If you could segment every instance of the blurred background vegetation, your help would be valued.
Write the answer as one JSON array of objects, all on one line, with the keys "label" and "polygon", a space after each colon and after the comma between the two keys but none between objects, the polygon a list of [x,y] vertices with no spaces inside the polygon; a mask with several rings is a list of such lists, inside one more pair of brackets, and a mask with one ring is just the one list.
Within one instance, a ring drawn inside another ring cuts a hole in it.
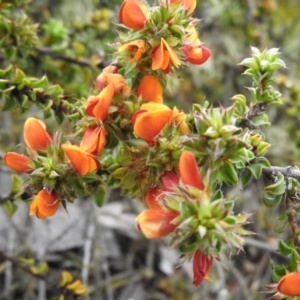
[{"label": "blurred background vegetation", "polygon": [[[239,188],[228,190],[231,196],[238,198],[237,209],[241,211],[254,212],[250,229],[260,234],[246,239],[245,252],[231,254],[232,262],[225,262],[225,270],[220,263],[216,263],[212,275],[213,282],[206,282],[198,288],[193,287],[191,277],[191,265],[177,266],[178,253],[167,248],[167,241],[148,241],[137,232],[133,218],[141,209],[141,203],[119,196],[118,192],[111,191],[104,208],[96,209],[90,199],[82,199],[69,209],[69,216],[64,212],[46,221],[34,220],[28,216],[28,204],[17,203],[18,211],[13,215],[5,195],[10,191],[10,171],[1,163],[0,202],[2,206],[0,222],[0,299],[59,299],[59,288],[53,284],[62,270],[68,270],[90,286],[88,299],[126,300],[161,299],[266,299],[262,286],[272,281],[269,263],[270,257],[279,263],[281,258],[275,253],[277,243],[278,211],[263,207],[261,199],[262,182],[253,182],[243,191]],[[22,125],[27,116],[47,117],[46,124],[55,131],[58,125],[48,106],[59,98],[63,97],[71,102],[88,96],[93,89],[93,81],[105,66],[110,65],[112,49],[111,45],[118,34],[113,24],[118,22],[118,11],[122,0],[4,0],[0,1],[0,154],[15,150],[22,141]],[[230,106],[233,94],[244,93],[250,100],[250,94],[245,87],[252,85],[250,79],[241,75],[244,69],[237,64],[250,55],[250,45],[262,50],[266,48],[280,48],[288,69],[280,71],[277,75],[278,88],[283,95],[284,106],[270,111],[271,126],[265,130],[266,138],[273,146],[267,155],[271,163],[278,166],[297,165],[300,160],[300,46],[300,19],[299,0],[203,0],[198,3],[194,16],[202,20],[198,28],[200,38],[212,52],[210,60],[204,66],[191,66],[172,79],[170,88],[166,93],[165,101],[173,103],[188,112],[193,102],[202,103],[205,99],[216,105]],[[50,269],[45,278],[35,278],[10,257],[34,258],[37,265],[48,262]],[[22,69],[31,93],[38,85],[37,100],[29,96],[22,86],[21,92],[12,92],[9,87],[22,84],[14,68]],[[45,74],[49,83],[37,83]],[[82,299],[70,294],[68,299]]]}]

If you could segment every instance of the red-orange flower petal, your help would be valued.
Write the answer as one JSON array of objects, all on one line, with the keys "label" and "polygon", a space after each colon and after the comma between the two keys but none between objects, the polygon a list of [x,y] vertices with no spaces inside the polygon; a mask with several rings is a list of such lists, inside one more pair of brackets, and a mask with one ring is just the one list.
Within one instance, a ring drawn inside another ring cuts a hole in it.
[{"label": "red-orange flower petal", "polygon": [[185,185],[189,185],[201,190],[204,190],[204,185],[199,173],[197,164],[194,156],[192,152],[188,151],[183,151],[180,158],[179,164],[179,168],[181,179]]},{"label": "red-orange flower petal", "polygon": [[80,147],[88,152],[96,155],[101,153],[103,150],[105,146],[106,142],[106,138],[107,132],[104,126],[97,127],[93,127],[89,126],[86,130],[80,145]]},{"label": "red-orange flower petal", "polygon": [[170,68],[171,62],[173,63],[175,67],[179,67],[181,63],[179,59],[174,51],[162,37],[161,39],[161,43],[153,50],[152,57],[152,70],[156,70],[161,69],[167,74]]},{"label": "red-orange flower petal", "polygon": [[179,178],[178,174],[177,174],[173,172],[165,172],[161,177],[160,179],[162,186],[163,191],[168,192],[173,192],[174,190],[174,186],[178,186],[179,184]]},{"label": "red-orange flower petal", "polygon": [[95,84],[96,88],[100,91],[108,85],[110,83],[107,80],[107,74],[118,74],[118,68],[116,66],[110,65],[109,66],[103,69],[101,74],[97,77]]},{"label": "red-orange flower petal", "polygon": [[292,272],[282,277],[279,282],[277,288],[280,293],[284,295],[293,297],[298,296],[300,296],[300,274],[295,272]]},{"label": "red-orange flower petal", "polygon": [[125,79],[122,75],[118,74],[118,70],[117,67],[113,66],[109,66],[104,69],[103,70],[101,74],[97,77],[96,82],[95,84],[97,89],[101,91],[103,89],[109,85],[112,84],[114,89],[114,93],[123,95],[124,96],[128,96],[130,92],[130,88]]},{"label": "red-orange flower petal", "polygon": [[162,208],[160,204],[160,202],[162,199],[163,193],[160,189],[156,188],[154,188],[150,190],[146,193],[145,199],[148,206],[151,210],[162,210]]},{"label": "red-orange flower petal", "polygon": [[213,263],[213,257],[210,255],[205,254],[205,253],[200,250],[197,250],[194,255],[193,262],[193,270],[194,280],[193,282],[195,286],[197,286],[201,284],[204,279],[210,280],[209,275],[209,273],[212,267]]},{"label": "red-orange flower petal", "polygon": [[159,210],[145,210],[137,216],[136,220],[138,224],[138,227],[143,233],[147,238],[156,238],[165,236],[174,231],[177,225],[171,223],[173,219],[178,216],[178,212]]},{"label": "red-orange flower petal", "polygon": [[31,117],[27,119],[24,125],[24,138],[26,145],[30,148],[34,150],[46,149],[48,146],[48,144],[53,142],[52,138],[50,136],[47,132],[45,123],[42,121]]},{"label": "red-orange flower petal", "polygon": [[65,144],[61,146],[63,150],[69,159],[72,166],[74,168],[75,172],[82,176],[94,171],[100,167],[100,163],[99,162],[94,155],[76,146],[72,145]]},{"label": "red-orange flower petal", "polygon": [[181,63],[178,57],[174,51],[164,39],[162,37],[161,41],[164,46],[164,47],[168,52],[170,56],[170,58],[172,62],[175,66],[176,67],[178,68],[181,64]]},{"label": "red-orange flower petal", "polygon": [[145,104],[141,106],[141,111],[146,110],[148,111],[137,114],[134,124],[134,133],[139,137],[147,141],[153,141],[156,136],[163,128],[167,124],[170,119],[172,115],[172,111],[167,106],[160,104],[150,102],[152,103]]},{"label": "red-orange flower petal", "polygon": [[189,127],[186,121],[186,114],[184,112],[180,111],[175,107],[173,109],[173,113],[172,118],[173,122],[179,126],[179,130],[181,135],[188,133],[190,131],[189,128]]},{"label": "red-orange flower petal", "polygon": [[[166,62],[164,63],[165,57],[164,59],[163,44],[161,43],[153,50],[152,57],[152,70],[156,70],[160,69],[163,64],[167,64],[166,63]],[[169,64],[169,61],[168,62]]]},{"label": "red-orange flower petal", "polygon": [[55,193],[53,192],[49,193],[45,190],[41,190],[37,195],[31,204],[30,209],[30,215],[36,214],[37,217],[41,219],[51,216],[55,214],[59,206],[59,201]]},{"label": "red-orange flower petal", "polygon": [[141,39],[140,39],[130,42],[123,45],[119,48],[119,51],[125,51],[129,52],[131,57],[132,57],[130,61],[133,62],[137,62],[141,57],[144,52],[145,54],[145,41]]},{"label": "red-orange flower petal", "polygon": [[163,101],[162,93],[163,93],[162,87],[160,82],[158,78],[152,75],[148,75],[144,76],[139,85],[137,89],[136,94],[137,96],[141,96],[143,100],[144,100],[157,103],[162,103]]},{"label": "red-orange flower petal", "polygon": [[187,9],[189,15],[193,13],[195,9],[197,2],[196,0],[170,0],[170,4],[172,4],[176,3],[181,2],[181,5]]},{"label": "red-orange flower petal", "polygon": [[95,117],[97,121],[103,121],[107,118],[108,114],[108,111],[111,104],[112,99],[114,95],[114,88],[113,84],[110,84],[104,88],[97,96],[90,96],[87,101],[86,106],[86,111],[87,115]]},{"label": "red-orange flower petal", "polygon": [[17,172],[26,172],[33,169],[27,164],[32,161],[31,158],[28,157],[24,155],[16,153],[17,152],[9,152],[5,154],[3,158],[6,165],[13,170]]},{"label": "red-orange flower petal", "polygon": [[121,23],[122,23],[129,28],[132,29],[138,30],[143,28],[145,23],[147,19],[139,4],[137,0],[125,0],[122,4],[119,13],[119,19]]},{"label": "red-orange flower petal", "polygon": [[196,65],[200,65],[206,62],[209,58],[211,54],[209,49],[206,47],[202,45],[199,45],[195,46],[194,44],[188,45],[190,44],[186,44],[183,48],[182,50],[186,57],[186,61]]}]

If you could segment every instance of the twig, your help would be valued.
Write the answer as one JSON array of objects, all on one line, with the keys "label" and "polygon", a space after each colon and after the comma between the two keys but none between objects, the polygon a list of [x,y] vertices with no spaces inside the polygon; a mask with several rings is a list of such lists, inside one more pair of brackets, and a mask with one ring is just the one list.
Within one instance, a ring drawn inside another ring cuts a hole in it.
[{"label": "twig", "polygon": [[258,102],[252,107],[251,107],[249,111],[244,118],[243,117],[239,125],[243,128],[256,129],[258,129],[258,126],[252,123],[254,122],[250,121],[255,117],[261,115],[267,109],[268,105],[264,102]]},{"label": "twig", "polygon": [[297,233],[298,229],[297,222],[296,222],[292,207],[293,206],[293,202],[290,198],[288,194],[285,194],[284,200],[284,204],[286,209],[288,212],[287,217],[288,215],[288,220],[292,233],[294,245],[296,248],[298,253],[300,254],[300,237]]},{"label": "twig", "polygon": [[[294,195],[290,195],[286,193],[284,196],[284,201],[283,201],[287,214],[288,220],[292,233],[294,244],[296,248],[298,253],[300,254],[300,237],[297,233],[298,229],[298,227],[293,210],[293,203],[296,201],[293,201],[292,196]],[[300,170],[296,168],[290,166],[286,167],[282,167],[272,166],[273,167],[263,169],[263,173],[265,177],[274,182],[278,181],[277,180],[277,174],[280,173],[285,177],[290,177],[295,179],[300,182]],[[299,195],[295,194],[296,198]]]},{"label": "twig", "polygon": [[46,276],[42,274],[36,274],[31,271],[30,267],[26,266],[20,262],[15,258],[6,254],[4,250],[0,249],[0,259],[11,262],[12,264],[21,269],[27,273],[28,273],[34,277],[38,278],[38,279],[46,281]]},{"label": "twig", "polygon": [[262,172],[266,178],[274,182],[278,181],[277,180],[277,174],[280,173],[285,177],[290,177],[295,179],[300,182],[300,170],[296,168],[290,166],[284,167],[272,166],[269,168],[263,168]]},{"label": "twig", "polygon": [[10,194],[9,194],[2,196],[0,194],[0,205],[7,201],[14,201],[14,197]]},{"label": "twig", "polygon": [[75,58],[62,54],[55,52],[51,49],[46,47],[39,46],[35,46],[35,49],[39,52],[45,55],[48,55],[54,58],[55,59],[61,60],[74,64],[85,67],[93,68],[91,67],[96,66],[99,68],[104,68],[105,66],[103,62],[100,63],[95,65],[94,63],[93,65],[89,59],[79,59]]}]

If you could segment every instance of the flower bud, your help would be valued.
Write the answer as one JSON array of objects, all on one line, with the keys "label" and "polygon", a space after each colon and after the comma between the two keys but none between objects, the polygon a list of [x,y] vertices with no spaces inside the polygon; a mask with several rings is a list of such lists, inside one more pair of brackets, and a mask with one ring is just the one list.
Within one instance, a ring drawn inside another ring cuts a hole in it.
[{"label": "flower bud", "polygon": [[296,272],[292,272],[292,273],[287,274],[281,278],[278,284],[278,286],[277,288],[280,293],[286,296],[297,297],[295,296],[300,296],[300,274]]},{"label": "flower bud", "polygon": [[205,254],[205,253],[200,250],[197,250],[194,255],[193,262],[193,263],[194,285],[197,286],[201,284],[204,279],[210,280],[209,275],[209,273],[212,267],[213,263],[213,257],[210,255]]},{"label": "flower bud", "polygon": [[142,29],[147,19],[137,0],[125,0],[122,4],[119,13],[119,18],[120,22],[126,26],[131,29],[138,30]]},{"label": "flower bud", "polygon": [[192,152],[188,151],[184,151],[181,155],[179,163],[179,167],[181,179],[185,185],[189,185],[201,190],[204,190],[204,185],[199,173],[197,163],[194,156]]},{"label": "flower bud", "polygon": [[178,186],[179,184],[179,178],[178,174],[177,174],[173,172],[165,172],[161,177],[160,179],[161,181],[163,191],[168,192],[173,192],[174,190],[174,186]]},{"label": "flower bud", "polygon": [[53,143],[53,141],[49,134],[47,132],[45,123],[41,120],[40,120],[33,118],[28,118],[25,123],[24,126],[24,139],[27,146],[32,149],[37,151],[42,149],[46,149],[47,148],[49,143]]},{"label": "flower bud", "polygon": [[163,93],[161,84],[158,78],[152,75],[145,75],[141,81],[137,89],[136,94],[139,98],[139,96],[144,100],[157,103],[162,103],[163,101],[162,93]]},{"label": "flower bud", "polygon": [[172,232],[176,229],[177,225],[171,223],[173,219],[177,217],[178,213],[173,211],[155,210],[146,210],[139,214],[136,219],[139,228],[147,238],[157,238],[165,236]]},{"label": "flower bud", "polygon": [[32,168],[27,164],[32,161],[31,158],[28,157],[24,155],[13,152],[9,152],[4,155],[4,161],[7,166],[11,169],[17,172],[26,172],[32,170]]}]

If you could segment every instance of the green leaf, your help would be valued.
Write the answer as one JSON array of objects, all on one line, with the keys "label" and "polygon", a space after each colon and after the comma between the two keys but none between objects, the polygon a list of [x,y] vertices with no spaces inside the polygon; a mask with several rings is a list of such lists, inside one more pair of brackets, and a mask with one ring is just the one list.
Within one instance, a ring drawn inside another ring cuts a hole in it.
[{"label": "green leaf", "polygon": [[252,176],[252,174],[248,168],[246,168],[242,170],[241,173],[241,181],[242,185],[246,185],[250,180]]},{"label": "green leaf", "polygon": [[283,255],[286,256],[292,253],[293,248],[292,248],[287,244],[283,241],[281,240],[279,240],[278,247],[278,252]]},{"label": "green leaf", "polygon": [[272,208],[276,206],[281,202],[282,196],[283,195],[276,195],[278,196],[274,195],[266,194],[263,199],[263,201],[266,207]]},{"label": "green leaf", "polygon": [[250,164],[252,165],[248,166],[248,168],[252,174],[255,179],[261,178],[260,177],[262,172],[262,168],[261,165],[254,163],[256,164]]},{"label": "green leaf", "polygon": [[289,223],[287,221],[284,225],[276,229],[275,232],[280,233],[284,232],[288,226]]},{"label": "green leaf", "polygon": [[281,195],[285,192],[286,188],[285,182],[284,180],[284,176],[280,173],[277,174],[277,179],[276,183],[273,184],[266,187],[265,186],[265,190],[268,194],[277,195]]},{"label": "green leaf", "polygon": [[293,249],[291,255],[290,261],[290,265],[292,270],[296,269],[297,265],[298,266],[300,262],[300,256],[296,249]]},{"label": "green leaf", "polygon": [[221,174],[224,182],[229,185],[233,185],[237,184],[238,180],[237,172],[236,171],[232,164],[228,163],[224,163],[220,171]]},{"label": "green leaf", "polygon": [[24,72],[20,69],[16,68],[15,71],[15,77],[13,81],[15,83],[21,83],[26,76]]},{"label": "green leaf", "polygon": [[3,201],[2,205],[1,205],[4,210],[7,214],[8,216],[12,217],[17,210],[19,208],[11,201],[8,200],[4,202]]},{"label": "green leaf", "polygon": [[102,207],[105,202],[106,198],[106,189],[104,185],[99,185],[97,188],[97,189],[93,195],[94,200],[95,204],[99,207]]},{"label": "green leaf", "polygon": [[12,185],[11,190],[11,194],[17,194],[22,192],[23,190],[22,186],[23,182],[20,176],[19,176],[15,174],[13,174],[12,176],[11,174],[11,179]]},{"label": "green leaf", "polygon": [[264,157],[257,157],[255,161],[255,163],[261,165],[262,167],[266,167],[267,168],[271,166],[269,160]]}]

